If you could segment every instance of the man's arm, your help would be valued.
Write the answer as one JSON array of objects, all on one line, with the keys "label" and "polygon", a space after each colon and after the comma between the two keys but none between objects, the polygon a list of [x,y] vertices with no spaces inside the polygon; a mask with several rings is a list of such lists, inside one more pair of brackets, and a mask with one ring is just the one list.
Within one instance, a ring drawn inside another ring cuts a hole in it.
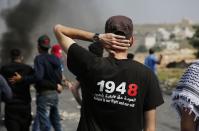
[{"label": "man's arm", "polygon": [[181,131],[196,131],[197,127],[197,121],[194,121],[195,117],[194,113],[191,113],[190,115],[190,109],[184,108],[182,109],[181,110],[181,125],[180,123],[181,127]]},{"label": "man's arm", "polygon": [[79,90],[80,90],[80,85],[79,81],[75,81],[77,82],[69,83],[69,88],[71,91],[74,97],[79,105],[82,105],[82,102]]},{"label": "man's arm", "polygon": [[[87,41],[93,41],[93,35],[94,37],[95,33],[90,32],[73,28],[68,27],[60,25],[56,25],[54,28],[54,32],[56,37],[58,41],[61,45],[65,52],[67,53],[67,52],[69,48],[75,41],[72,39],[77,39]],[[124,50],[128,49],[130,45],[129,42],[129,40],[126,40],[124,36],[121,36],[110,33],[106,33],[108,34],[100,34],[99,37],[99,42],[106,45],[107,48],[110,48]]]},{"label": "man's arm", "polygon": [[12,93],[11,89],[4,78],[1,76],[0,77],[0,87],[3,93],[3,98],[4,100],[8,100],[12,98]]},{"label": "man's arm", "polygon": [[151,109],[153,110],[146,111],[144,115],[145,120],[144,124],[145,122],[144,131],[155,131],[156,129],[156,109]]},{"label": "man's arm", "polygon": [[34,62],[34,72],[32,74],[24,76],[21,75],[17,72],[15,72],[15,75],[10,78],[9,77],[9,82],[12,84],[14,84],[18,82],[22,81],[29,84],[32,84],[42,80],[44,75],[44,68],[42,64],[42,61],[36,58]]},{"label": "man's arm", "polygon": [[160,55],[158,59],[157,61],[156,59],[156,64],[161,64],[162,58],[164,56]]}]

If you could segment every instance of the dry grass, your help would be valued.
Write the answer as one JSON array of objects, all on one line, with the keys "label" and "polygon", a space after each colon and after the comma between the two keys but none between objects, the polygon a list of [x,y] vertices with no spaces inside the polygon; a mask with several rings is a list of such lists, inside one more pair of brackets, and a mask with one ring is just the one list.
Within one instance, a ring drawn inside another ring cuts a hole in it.
[{"label": "dry grass", "polygon": [[167,90],[171,90],[176,87],[176,85],[179,80],[186,69],[178,68],[160,68],[158,71],[158,75],[157,73],[160,83],[161,83],[161,87]]}]

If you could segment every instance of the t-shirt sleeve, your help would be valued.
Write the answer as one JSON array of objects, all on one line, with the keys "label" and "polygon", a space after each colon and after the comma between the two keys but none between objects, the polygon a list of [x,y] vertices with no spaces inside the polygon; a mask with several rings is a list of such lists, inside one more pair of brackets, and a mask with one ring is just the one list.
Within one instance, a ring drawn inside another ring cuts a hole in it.
[{"label": "t-shirt sleeve", "polygon": [[78,79],[86,76],[94,65],[95,63],[96,65],[96,61],[98,58],[93,54],[87,50],[80,46],[75,43],[76,44],[71,45],[68,51],[67,64],[68,68]]},{"label": "t-shirt sleeve", "polygon": [[147,88],[146,93],[144,100],[144,111],[146,111],[156,108],[158,106],[159,106],[164,103],[164,102],[163,98],[162,93],[159,86],[159,82],[155,74],[151,72],[148,72]]}]

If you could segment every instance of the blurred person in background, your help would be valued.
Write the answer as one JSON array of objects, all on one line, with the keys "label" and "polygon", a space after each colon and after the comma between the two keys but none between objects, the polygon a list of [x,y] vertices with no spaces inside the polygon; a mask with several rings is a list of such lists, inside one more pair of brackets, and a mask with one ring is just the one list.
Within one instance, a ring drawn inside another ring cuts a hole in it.
[{"label": "blurred person in background", "polygon": [[[4,77],[0,74],[0,103],[2,101],[6,102],[11,99],[12,99],[12,91]],[[1,110],[1,106],[0,108]]]},{"label": "blurred person in background", "polygon": [[10,99],[12,98],[12,93],[11,89],[8,84],[4,77],[0,74],[0,121],[1,121],[3,117],[1,104],[2,102],[6,102]]},{"label": "blurred person in background", "polygon": [[[52,46],[51,50],[51,54],[55,55],[58,59],[59,58],[60,61],[62,66],[61,65],[62,71],[62,84],[64,88],[64,86],[66,87],[71,91],[78,104],[81,105],[81,97],[79,91],[79,87],[80,89],[78,81],[73,82],[68,80],[65,76],[64,73],[64,58],[63,58],[64,56],[62,54],[62,49],[60,45],[58,44],[56,44]],[[61,93],[61,90],[60,91]]]},{"label": "blurred person in background", "polygon": [[5,125],[8,131],[29,131],[32,119],[31,112],[31,101],[30,88],[30,84],[25,82],[21,81],[17,83],[13,84],[9,81],[9,78],[13,76],[17,71],[20,75],[24,76],[25,75],[29,75],[33,74],[33,70],[30,66],[23,63],[23,57],[21,51],[18,49],[12,49],[10,52],[11,63],[7,64],[3,66],[2,67],[0,71],[3,76],[5,77],[8,82],[10,87],[11,87],[13,94],[13,95],[12,99],[5,103]]},{"label": "blurred person in background", "polygon": [[150,48],[152,49],[149,49],[149,54],[146,58],[145,57],[144,64],[148,67],[156,74],[157,74],[157,69],[156,65],[159,64],[161,64],[162,59],[162,55],[161,54],[159,58],[156,57],[154,53],[155,53],[154,49]]}]

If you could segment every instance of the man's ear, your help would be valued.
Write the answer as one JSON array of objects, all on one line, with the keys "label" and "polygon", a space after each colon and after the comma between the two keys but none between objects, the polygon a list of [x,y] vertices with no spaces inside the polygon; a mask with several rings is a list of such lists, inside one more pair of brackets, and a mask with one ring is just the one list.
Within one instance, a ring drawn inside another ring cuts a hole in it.
[{"label": "man's ear", "polygon": [[135,39],[133,35],[130,39],[130,46],[132,46],[133,45],[135,40]]}]

